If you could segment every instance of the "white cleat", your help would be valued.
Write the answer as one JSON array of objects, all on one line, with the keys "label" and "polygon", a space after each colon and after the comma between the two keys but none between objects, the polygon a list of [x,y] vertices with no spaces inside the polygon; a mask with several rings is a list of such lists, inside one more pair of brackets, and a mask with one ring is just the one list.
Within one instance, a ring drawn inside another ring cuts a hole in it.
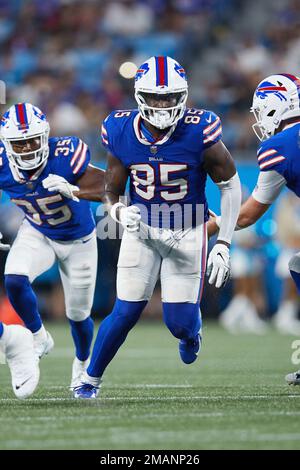
[{"label": "white cleat", "polygon": [[34,346],[35,352],[38,359],[40,359],[44,356],[46,355],[53,349],[54,345],[54,341],[52,337],[49,332],[45,330],[44,326],[42,326],[40,330],[37,332],[33,334]]},{"label": "white cleat", "polygon": [[286,382],[290,385],[300,385],[300,370],[296,372],[288,374],[285,378]]},{"label": "white cleat", "polygon": [[33,336],[29,330],[19,325],[5,325],[3,337],[3,349],[7,363],[10,369],[13,390],[17,398],[24,399],[33,394],[38,384],[40,375],[38,361],[37,361],[34,349]]},{"label": "white cleat", "polygon": [[70,387],[71,392],[74,388],[80,386],[82,382],[82,377],[84,373],[85,373],[89,363],[89,358],[85,361],[80,361],[76,356],[75,358],[72,367],[72,375]]}]

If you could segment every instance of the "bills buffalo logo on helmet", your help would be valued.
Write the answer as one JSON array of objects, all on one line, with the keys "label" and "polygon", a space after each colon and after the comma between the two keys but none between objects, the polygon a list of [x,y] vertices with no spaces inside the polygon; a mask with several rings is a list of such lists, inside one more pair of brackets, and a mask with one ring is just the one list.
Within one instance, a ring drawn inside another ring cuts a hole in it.
[{"label": "bills buffalo logo on helmet", "polygon": [[2,117],[0,123],[1,126],[5,126],[8,121],[9,117],[9,113],[7,111]]},{"label": "bills buffalo logo on helmet", "polygon": [[186,80],[187,79],[185,69],[181,66],[179,65],[181,64],[175,64],[175,70],[182,78]]},{"label": "bills buffalo logo on helmet", "polygon": [[135,77],[136,82],[138,80],[148,73],[149,69],[149,64],[147,63],[143,63],[137,71]]},{"label": "bills buffalo logo on helmet", "polygon": [[32,107],[34,115],[38,117],[39,119],[44,121],[45,119],[46,121],[46,117],[44,113],[43,113],[37,108],[33,106],[33,109]]},{"label": "bills buffalo logo on helmet", "polygon": [[283,91],[287,91],[286,87],[279,83],[276,85],[270,82],[266,81],[260,85],[256,92],[256,95],[262,99],[266,99],[268,95],[273,93],[276,96],[282,101],[287,101],[286,97],[281,93],[279,92]]}]

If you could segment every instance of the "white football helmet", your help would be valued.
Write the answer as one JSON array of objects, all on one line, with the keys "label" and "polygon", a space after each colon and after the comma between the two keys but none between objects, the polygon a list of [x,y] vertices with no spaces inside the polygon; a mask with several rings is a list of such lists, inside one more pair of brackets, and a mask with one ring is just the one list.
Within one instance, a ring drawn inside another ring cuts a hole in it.
[{"label": "white football helmet", "polygon": [[259,140],[264,140],[272,136],[282,121],[299,116],[300,118],[300,78],[289,74],[279,74],[269,76],[260,82],[254,93],[252,106],[250,110],[254,115],[257,122],[252,127]]},{"label": "white football helmet", "polygon": [[142,64],[137,71],[135,78],[135,96],[140,114],[143,118],[155,127],[161,129],[165,129],[174,125],[178,120],[182,118],[185,111],[188,92],[188,86],[185,71],[179,63],[170,57],[164,56],[159,57],[152,57]]},{"label": "white football helmet", "polygon": [[0,137],[4,144],[8,159],[13,166],[23,170],[32,170],[39,167],[48,157],[49,153],[49,147],[48,143],[50,128],[45,116],[40,109],[29,103],[19,103],[10,107],[2,117],[0,125]]}]

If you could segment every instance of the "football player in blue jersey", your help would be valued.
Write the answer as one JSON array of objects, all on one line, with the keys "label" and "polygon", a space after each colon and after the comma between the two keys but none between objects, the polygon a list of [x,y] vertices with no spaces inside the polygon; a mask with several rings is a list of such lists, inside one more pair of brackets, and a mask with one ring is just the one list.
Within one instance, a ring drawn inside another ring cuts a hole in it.
[{"label": "football player in blue jersey", "polygon": [[[104,200],[113,219],[125,228],[119,256],[117,280],[117,299],[112,312],[101,324],[93,351],[91,362],[83,378],[83,385],[74,390],[75,398],[93,398],[97,396],[103,372],[138,320],[153,292],[158,276],[161,281],[164,322],[170,331],[179,341],[179,352],[183,362],[189,364],[195,361],[201,346],[201,324],[200,303],[206,270],[208,209],[205,194],[205,186],[207,173],[221,189],[221,209],[223,220],[218,240],[210,254],[208,264],[210,274],[209,282],[220,288],[229,276],[229,249],[241,202],[240,183],[233,160],[221,139],[222,130],[220,118],[211,111],[186,108],[188,86],[185,71],[176,61],[169,57],[152,57],[137,70],[135,81],[135,95],[139,109],[112,112],[105,120],[102,127],[102,141],[108,152]],[[128,176],[130,180],[130,194],[131,204],[127,207],[118,199],[124,194]]]},{"label": "football player in blue jersey", "polygon": [[20,103],[11,107],[3,116],[1,121],[0,162],[0,186],[10,197],[13,202],[23,210],[24,218],[7,258],[5,269],[5,285],[8,298],[25,325],[33,334],[36,355],[40,358],[49,352],[53,346],[53,339],[44,327],[38,309],[37,299],[32,288],[32,283],[36,277],[48,270],[57,259],[64,290],[66,309],[76,350],[72,371],[71,387],[76,386],[88,360],[93,334],[93,322],[90,315],[93,299],[97,266],[97,250],[95,224],[89,202],[83,199],[101,200],[104,172],[90,165],[90,153],[87,145],[78,138],[73,136],[49,138],[50,127],[45,115],[36,107],[28,103]]},{"label": "football player in blue jersey", "polygon": [[[268,77],[261,81],[255,90],[251,110],[255,117],[256,122],[253,126],[254,131],[261,142],[258,149],[257,158],[260,171],[255,189],[250,197],[243,204],[239,215],[236,230],[251,226],[265,213],[284,187],[288,188],[300,198],[300,161],[299,157],[300,147],[300,78],[290,74],[276,74]],[[292,257],[289,263],[290,272],[300,294],[300,252]],[[222,224],[220,216],[209,221],[209,233],[214,234]],[[300,371],[286,375],[286,380],[289,384],[300,385]]]}]

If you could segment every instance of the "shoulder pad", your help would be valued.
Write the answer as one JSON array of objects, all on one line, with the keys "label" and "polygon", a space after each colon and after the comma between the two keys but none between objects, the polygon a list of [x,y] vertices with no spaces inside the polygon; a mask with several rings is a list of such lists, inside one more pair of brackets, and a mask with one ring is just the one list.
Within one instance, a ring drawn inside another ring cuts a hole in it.
[{"label": "shoulder pad", "polygon": [[75,136],[65,136],[63,137],[56,137],[49,139],[49,144],[51,151],[51,155],[55,158],[60,157],[63,164],[70,167],[74,175],[78,174],[82,168],[85,168],[89,162],[90,158],[89,151],[87,144],[82,141],[79,137]]},{"label": "shoulder pad", "polygon": [[107,116],[103,122],[101,128],[101,140],[104,147],[108,149],[111,153],[115,154],[114,147],[115,140],[122,131],[127,122],[134,116],[137,114],[137,110],[116,110]]}]

